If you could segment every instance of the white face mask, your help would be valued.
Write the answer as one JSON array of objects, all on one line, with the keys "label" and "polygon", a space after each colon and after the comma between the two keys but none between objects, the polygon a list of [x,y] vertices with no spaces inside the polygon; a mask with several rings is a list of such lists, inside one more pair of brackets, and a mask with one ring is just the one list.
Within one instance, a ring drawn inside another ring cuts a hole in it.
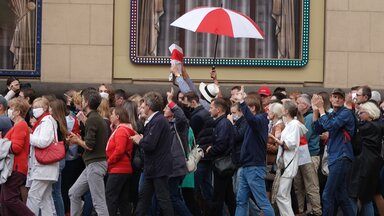
[{"label": "white face mask", "polygon": [[33,115],[36,119],[40,117],[44,112],[43,108],[35,108],[32,110],[33,114]]},{"label": "white face mask", "polygon": [[238,115],[232,115],[233,120],[236,121],[240,118]]},{"label": "white face mask", "polygon": [[107,99],[108,101],[109,97],[109,94],[106,92],[100,92],[100,96],[103,98]]},{"label": "white face mask", "polygon": [[7,114],[7,116],[11,119],[12,119],[13,111],[12,109],[8,109]]}]

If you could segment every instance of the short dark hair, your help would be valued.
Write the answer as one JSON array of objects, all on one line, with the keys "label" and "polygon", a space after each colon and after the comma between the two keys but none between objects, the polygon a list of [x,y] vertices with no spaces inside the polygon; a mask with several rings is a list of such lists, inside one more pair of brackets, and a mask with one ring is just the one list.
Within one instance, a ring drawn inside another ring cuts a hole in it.
[{"label": "short dark hair", "polygon": [[82,95],[85,102],[87,102],[90,109],[93,110],[97,110],[97,109],[101,102],[101,97],[98,91],[94,89],[87,89],[82,91]]},{"label": "short dark hair", "polygon": [[127,94],[126,93],[123,89],[117,89],[116,91],[115,89],[114,95],[115,93],[115,97],[119,98],[121,97],[125,100],[129,99],[128,98]]},{"label": "short dark hair", "polygon": [[198,104],[199,102],[199,97],[195,92],[191,91],[189,92],[188,92],[184,94],[184,98],[186,98],[188,102],[192,102],[194,99]]},{"label": "short dark hair", "polygon": [[277,100],[282,101],[282,100],[287,98],[288,97],[284,94],[280,92],[274,92],[272,96],[275,96]]},{"label": "short dark hair", "polygon": [[367,96],[369,101],[369,99],[370,99],[372,95],[371,90],[371,88],[369,86],[365,85],[364,86],[360,86],[359,89],[362,89],[362,92],[363,96]]},{"label": "short dark hair", "polygon": [[164,106],[163,98],[160,93],[152,91],[147,93],[143,96],[143,100],[147,106],[148,106],[150,110],[154,112],[158,111],[162,111],[162,110]]},{"label": "short dark hair", "polygon": [[286,92],[286,88],[284,87],[276,87],[273,92],[273,94],[279,93],[284,94],[281,92]]},{"label": "short dark hair", "polygon": [[232,107],[230,108],[235,107],[237,111],[241,111],[240,107],[240,103],[238,102],[234,103],[230,106]]},{"label": "short dark hair", "polygon": [[13,76],[12,76],[8,78],[6,82],[6,85],[9,86],[12,82],[17,80],[18,81],[20,82],[19,79]]},{"label": "short dark hair", "polygon": [[36,97],[36,93],[34,89],[30,88],[25,88],[23,89],[19,90],[22,92],[23,92],[24,96],[24,98],[28,98],[27,97],[29,98],[28,101],[29,104],[33,104],[32,103]]},{"label": "short dark hair", "polygon": [[231,92],[232,90],[236,90],[240,91],[241,90],[241,86],[240,86],[236,85],[238,86],[234,86],[231,88]]},{"label": "short dark hair", "polygon": [[215,98],[213,99],[212,99],[211,103],[213,103],[213,104],[216,108],[220,108],[224,113],[227,113],[229,105],[228,107],[228,105],[227,101],[225,99],[221,98]]}]

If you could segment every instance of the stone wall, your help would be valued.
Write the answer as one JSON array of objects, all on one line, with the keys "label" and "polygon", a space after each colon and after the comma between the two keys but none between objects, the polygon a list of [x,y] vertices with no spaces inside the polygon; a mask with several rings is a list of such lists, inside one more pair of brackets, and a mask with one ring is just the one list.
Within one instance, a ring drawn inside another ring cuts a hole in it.
[{"label": "stone wall", "polygon": [[336,86],[343,87],[348,87],[366,84],[370,86],[374,89],[383,89],[384,87],[384,25],[384,0],[326,0],[325,45],[325,77],[324,84],[327,88]]},{"label": "stone wall", "polygon": [[43,0],[42,11],[42,58],[41,81],[44,82],[101,82],[106,82],[111,83],[112,77],[113,23],[113,0]]}]

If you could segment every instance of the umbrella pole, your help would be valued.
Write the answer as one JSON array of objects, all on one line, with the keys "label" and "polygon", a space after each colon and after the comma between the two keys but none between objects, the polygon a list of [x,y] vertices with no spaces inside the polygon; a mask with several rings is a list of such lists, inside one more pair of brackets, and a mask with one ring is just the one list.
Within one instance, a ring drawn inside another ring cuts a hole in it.
[{"label": "umbrella pole", "polygon": [[212,69],[213,71],[215,69],[216,59],[216,55],[217,51],[218,41],[219,35],[217,35],[216,40],[214,54],[213,64]]},{"label": "umbrella pole", "polygon": [[[219,35],[217,35],[216,40],[215,46],[214,55],[213,63],[212,70],[215,70],[216,58],[217,48]],[[220,6],[222,9],[223,5],[223,4],[222,1]]]}]

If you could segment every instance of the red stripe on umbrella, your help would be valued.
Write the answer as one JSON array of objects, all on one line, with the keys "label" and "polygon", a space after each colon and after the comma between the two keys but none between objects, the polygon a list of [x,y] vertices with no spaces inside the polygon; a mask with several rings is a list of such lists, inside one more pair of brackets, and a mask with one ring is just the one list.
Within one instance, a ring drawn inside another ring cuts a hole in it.
[{"label": "red stripe on umbrella", "polygon": [[[206,14],[206,15],[196,30],[196,32],[203,32],[210,33],[218,35],[223,35],[231,37],[235,37],[234,36],[231,20],[229,15],[222,9],[216,9]],[[220,19],[217,18],[220,17]],[[211,27],[214,26],[214,28]]]}]

